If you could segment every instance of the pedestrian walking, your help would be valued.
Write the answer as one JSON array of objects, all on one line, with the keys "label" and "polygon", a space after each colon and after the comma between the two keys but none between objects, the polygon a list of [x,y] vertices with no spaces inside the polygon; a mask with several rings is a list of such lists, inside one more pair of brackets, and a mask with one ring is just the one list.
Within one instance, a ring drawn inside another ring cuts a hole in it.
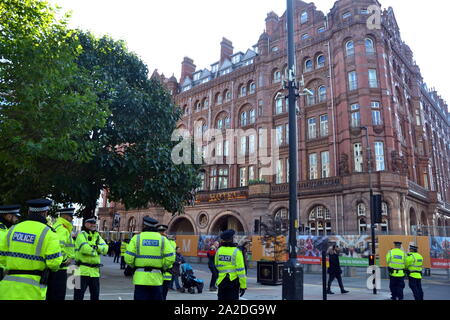
[{"label": "pedestrian walking", "polygon": [[125,262],[124,257],[129,240],[127,239],[126,239],[121,243],[120,252],[120,269],[123,270],[127,267],[126,266]]},{"label": "pedestrian walking", "polygon": [[418,252],[418,247],[410,244],[410,251],[406,258],[406,270],[407,270],[409,286],[413,293],[415,300],[419,301],[424,300],[424,295],[421,283],[422,275],[423,258]]},{"label": "pedestrian walking", "polygon": [[332,245],[334,246],[330,247],[327,253],[329,258],[329,267],[327,271],[329,275],[328,285],[327,290],[327,294],[334,294],[331,290],[331,286],[334,279],[337,279],[342,295],[343,294],[350,292],[346,290],[345,291],[341,275],[342,274],[342,270],[340,266],[339,257],[340,253],[339,251],[339,247],[336,245]]},{"label": "pedestrian walking", "polygon": [[389,251],[386,256],[390,278],[390,282],[391,300],[403,300],[404,297],[403,292],[405,285],[404,279],[405,275],[404,270],[406,267],[406,256],[405,252],[401,248],[402,242],[395,241],[394,244],[395,248]]},{"label": "pedestrian walking", "polygon": [[250,241],[248,239],[244,238],[239,241],[238,247],[241,251],[243,255],[244,261],[245,271],[247,275],[248,265],[247,255],[248,249],[248,245]]},{"label": "pedestrian walking", "polygon": [[121,246],[121,242],[120,241],[116,241],[114,244],[114,258],[113,263],[119,263],[120,259]]},{"label": "pedestrian walking", "polygon": [[108,255],[109,257],[113,257],[114,253],[114,243],[111,239],[108,244]]},{"label": "pedestrian walking", "polygon": [[159,233],[156,227],[159,222],[151,217],[144,217],[143,222],[143,232],[133,237],[128,245],[125,255],[125,260],[126,264],[135,269],[133,277],[133,284],[135,285],[134,300],[163,300],[162,285],[163,287],[163,272],[171,268],[176,258],[174,250],[170,244],[168,239]]},{"label": "pedestrian walking", "polygon": [[75,212],[74,208],[59,209],[60,216],[56,221],[53,227],[54,228],[60,243],[63,260],[60,266],[59,270],[50,273],[47,292],[47,300],[52,301],[60,301],[65,300],[66,293],[67,271],[69,265],[73,264],[75,257],[74,242],[71,236],[73,227],[72,223]]},{"label": "pedestrian walking", "polygon": [[[176,247],[176,258],[172,268],[172,279],[169,284],[169,290],[178,290],[182,289],[179,283],[180,270],[180,266],[185,263],[186,263],[185,259],[181,253],[180,247]],[[173,286],[175,282],[175,289]]]},{"label": "pedestrian walking", "polygon": [[[20,216],[20,205],[5,205],[0,207],[0,244],[3,238],[7,237],[8,230],[11,226],[17,223]],[[5,268],[0,261],[0,282],[3,278]]]},{"label": "pedestrian walking", "polygon": [[28,217],[25,221],[12,226],[4,237],[0,240],[0,264],[6,267],[6,274],[0,284],[0,300],[45,300],[46,296],[48,275],[49,271],[58,269],[63,260],[59,240],[56,234],[47,224],[46,218],[52,202],[46,198],[26,201],[29,208],[29,213]]},{"label": "pedestrian walking", "polygon": [[244,259],[241,251],[237,248],[237,244],[233,242],[234,230],[226,230],[219,236],[222,240],[221,244],[215,255],[215,265],[219,273],[217,281],[218,289],[218,300],[237,300],[244,295],[247,287],[247,281],[244,264]]},{"label": "pedestrian walking", "polygon": [[218,276],[218,271],[215,265],[215,258],[216,252],[219,246],[219,242],[215,242],[209,249],[207,252],[208,262],[208,268],[210,269],[211,273],[211,277],[209,290],[212,291],[217,291],[216,283]]},{"label": "pedestrian walking", "polygon": [[96,218],[91,218],[86,220],[85,221],[82,230],[78,235],[75,242],[75,252],[76,264],[80,267],[79,274],[81,277],[81,289],[74,288],[74,300],[83,300],[86,289],[89,287],[90,296],[90,300],[99,300],[100,290],[100,277],[101,255],[106,255],[108,251],[108,246],[102,238],[96,229]]}]

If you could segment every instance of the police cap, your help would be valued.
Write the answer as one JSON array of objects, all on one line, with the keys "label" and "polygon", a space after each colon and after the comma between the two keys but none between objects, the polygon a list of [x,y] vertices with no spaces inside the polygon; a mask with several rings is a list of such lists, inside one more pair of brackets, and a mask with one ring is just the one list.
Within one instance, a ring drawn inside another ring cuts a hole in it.
[{"label": "police cap", "polygon": [[394,245],[402,245],[402,242],[398,241],[396,241],[395,240]]},{"label": "police cap", "polygon": [[157,225],[157,227],[156,227],[158,231],[159,232],[163,232],[167,230],[168,228],[168,226],[167,225],[159,224],[161,225]]},{"label": "police cap", "polygon": [[225,231],[220,234],[220,238],[225,241],[230,241],[232,240],[234,235],[235,235],[235,231],[230,229]]},{"label": "police cap", "polygon": [[52,201],[47,199],[36,199],[32,200],[28,200],[26,203],[29,207],[29,211],[32,212],[44,212],[50,210],[50,207],[52,203]]},{"label": "police cap", "polygon": [[13,214],[17,216],[20,216],[19,211],[20,213],[20,205],[2,205],[4,206],[0,206],[0,214]]},{"label": "police cap", "polygon": [[143,218],[143,224],[146,226],[151,227],[155,227],[159,222],[159,221],[150,217],[147,216]]},{"label": "police cap", "polygon": [[75,208],[61,208],[63,209],[59,209],[58,211],[61,215],[64,214],[71,216],[73,216],[75,213]]},{"label": "police cap", "polygon": [[418,247],[414,245],[410,245],[410,249],[413,250],[418,250]]},{"label": "police cap", "polygon": [[87,219],[83,222],[85,223],[89,223],[96,224],[97,221],[95,217],[94,217]]}]

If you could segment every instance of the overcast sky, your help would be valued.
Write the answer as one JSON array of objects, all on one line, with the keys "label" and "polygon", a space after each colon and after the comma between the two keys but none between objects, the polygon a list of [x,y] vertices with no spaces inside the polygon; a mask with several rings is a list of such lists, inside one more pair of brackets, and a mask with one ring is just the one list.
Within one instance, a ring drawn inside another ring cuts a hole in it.
[{"label": "overcast sky", "polygon": [[[198,69],[210,68],[210,64],[220,60],[220,43],[223,36],[233,42],[235,52],[246,50],[256,44],[265,27],[265,19],[268,12],[273,11],[282,16],[286,7],[286,0],[128,0],[50,0],[49,2],[60,5],[63,11],[73,11],[69,26],[89,30],[98,36],[107,34],[116,39],[125,40],[129,48],[145,61],[151,73],[155,69],[169,77],[173,74],[179,79],[181,71],[181,62],[184,56],[192,58]],[[402,38],[411,48],[425,80],[429,87],[435,87],[448,104],[450,100],[449,84],[450,64],[449,56],[450,0],[379,0],[384,8],[393,7],[400,29]],[[335,0],[315,0],[316,7],[327,14],[333,6]]]}]

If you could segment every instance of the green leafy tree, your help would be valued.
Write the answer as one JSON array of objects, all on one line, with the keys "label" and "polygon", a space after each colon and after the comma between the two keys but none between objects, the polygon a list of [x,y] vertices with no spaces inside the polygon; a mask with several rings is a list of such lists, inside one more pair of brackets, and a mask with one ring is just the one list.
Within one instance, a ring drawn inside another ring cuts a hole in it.
[{"label": "green leafy tree", "polygon": [[170,140],[181,114],[179,108],[175,106],[170,95],[160,82],[149,79],[147,66],[134,54],[129,52],[123,41],[115,41],[107,36],[97,39],[89,33],[78,31],[77,36],[84,50],[77,59],[79,67],[85,69],[96,84],[97,99],[98,103],[107,103],[110,112],[106,126],[97,128],[88,136],[84,137],[83,142],[97,146],[94,156],[88,163],[69,163],[60,166],[53,194],[60,201],[67,201],[83,204],[82,215],[86,217],[93,216],[101,190],[108,189],[110,199],[124,204],[126,208],[143,208],[152,204],[161,206],[171,213],[182,212],[184,207],[192,198],[191,191],[199,186],[197,166],[192,165],[175,165],[171,158],[171,152],[176,143]]},{"label": "green leafy tree", "polygon": [[9,202],[22,202],[30,197],[46,196],[52,183],[52,164],[56,162],[65,162],[69,160],[73,163],[87,162],[91,159],[96,148],[93,142],[81,139],[94,128],[104,126],[107,114],[106,105],[98,101],[92,80],[76,63],[75,59],[81,52],[82,48],[73,31],[68,31],[66,27],[67,16],[60,20],[55,17],[57,11],[46,2],[35,0],[1,0],[0,5],[0,196],[0,201]]}]

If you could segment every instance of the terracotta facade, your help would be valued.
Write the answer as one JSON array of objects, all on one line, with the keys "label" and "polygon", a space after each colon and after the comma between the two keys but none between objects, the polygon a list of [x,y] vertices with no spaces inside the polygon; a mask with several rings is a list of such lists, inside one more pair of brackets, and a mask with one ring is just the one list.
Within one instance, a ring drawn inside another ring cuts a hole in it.
[{"label": "terracotta facade", "polygon": [[[298,101],[299,216],[302,232],[317,234],[359,234],[369,230],[369,181],[366,136],[366,126],[371,153],[372,185],[375,194],[383,194],[384,224],[378,226],[378,232],[394,234],[412,234],[418,229],[424,234],[442,235],[450,224],[450,116],[447,105],[434,90],[428,89],[413,58],[413,53],[401,39],[394,13],[391,8],[381,11],[381,28],[369,29],[367,22],[374,12],[366,11],[372,5],[379,5],[378,1],[364,0],[356,1],[338,0],[327,16],[317,10],[313,3],[296,2],[295,26],[297,78],[304,78],[303,86],[314,91],[314,99],[303,95]],[[178,84],[175,77],[168,79],[155,73],[174,95],[175,102],[185,112],[178,127],[193,133],[212,128],[254,130],[254,144],[259,145],[259,128],[273,129],[267,143],[270,148],[277,138],[277,126],[280,133],[279,163],[273,163],[275,175],[260,175],[261,163],[251,164],[249,136],[246,141],[247,154],[245,164],[204,165],[204,190],[198,191],[195,201],[183,215],[173,217],[159,208],[125,212],[119,204],[101,203],[99,213],[101,230],[111,230],[113,214],[118,211],[121,215],[120,231],[140,230],[143,216],[151,215],[169,226],[172,233],[214,234],[227,228],[234,228],[240,233],[258,233],[260,216],[277,215],[283,219],[287,215],[288,199],[287,169],[288,147],[286,127],[288,118],[285,101],[277,102],[278,93],[286,94],[282,87],[287,65],[285,15],[279,17],[271,11],[266,18],[266,29],[254,47],[245,53],[234,53],[231,41],[222,39],[220,60],[208,70],[196,70],[193,59],[185,58],[182,64],[183,77]],[[240,151],[240,137],[234,137],[233,151],[235,164]],[[266,183],[248,186],[248,181],[262,178]]]}]

